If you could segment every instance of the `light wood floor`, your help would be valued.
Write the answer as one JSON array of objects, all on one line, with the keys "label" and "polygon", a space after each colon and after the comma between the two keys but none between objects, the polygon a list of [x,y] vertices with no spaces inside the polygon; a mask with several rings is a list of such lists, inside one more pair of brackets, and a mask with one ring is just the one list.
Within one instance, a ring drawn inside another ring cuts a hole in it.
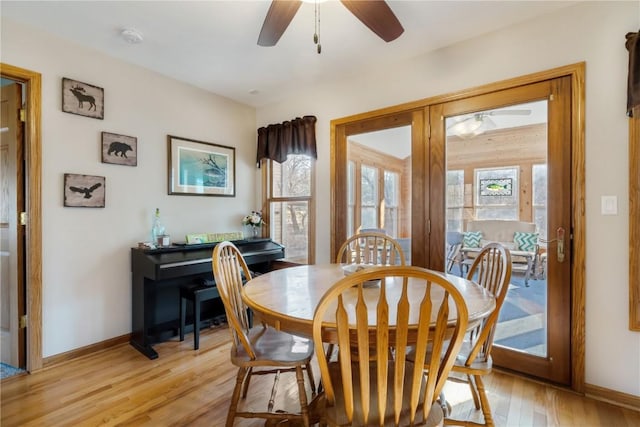
[{"label": "light wood floor", "polygon": [[[14,426],[94,426],[98,425],[165,426],[223,426],[237,370],[229,362],[229,334],[225,326],[202,331],[199,351],[192,351],[192,334],[182,344],[176,339],[154,346],[161,356],[155,361],[149,360],[129,345],[121,345],[58,365],[34,374],[4,380],[1,384],[1,425],[5,427]],[[571,392],[494,371],[485,381],[497,426],[640,426],[640,413],[582,397]],[[465,384],[447,384],[446,394],[456,416],[477,415]],[[295,402],[296,397],[294,383],[283,377],[279,383],[286,388],[278,404]],[[263,402],[271,387],[253,380],[251,389]],[[239,420],[236,426],[258,426],[264,424],[256,420]]]}]

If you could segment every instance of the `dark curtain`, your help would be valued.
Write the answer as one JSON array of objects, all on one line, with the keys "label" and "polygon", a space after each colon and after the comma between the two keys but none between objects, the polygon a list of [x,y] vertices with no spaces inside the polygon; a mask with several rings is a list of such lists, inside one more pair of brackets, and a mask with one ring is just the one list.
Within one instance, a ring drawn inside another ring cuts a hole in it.
[{"label": "dark curtain", "polygon": [[640,106],[640,32],[630,32],[626,34],[626,41],[625,46],[629,52],[628,86],[627,95],[627,116],[632,117],[634,107]]},{"label": "dark curtain", "polygon": [[301,118],[296,118],[290,121],[286,121],[280,124],[272,124],[258,129],[257,158],[257,165],[259,168],[261,159],[271,159],[279,163],[283,163],[289,154],[305,154],[317,159],[315,124],[317,120],[315,116],[305,116]]}]

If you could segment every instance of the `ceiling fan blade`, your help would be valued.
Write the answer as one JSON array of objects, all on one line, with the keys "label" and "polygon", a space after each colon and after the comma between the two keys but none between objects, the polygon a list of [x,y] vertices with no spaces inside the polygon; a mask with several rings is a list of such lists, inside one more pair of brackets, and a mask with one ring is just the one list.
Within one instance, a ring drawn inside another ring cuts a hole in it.
[{"label": "ceiling fan blade", "polygon": [[386,42],[392,41],[399,37],[405,30],[391,9],[385,1],[377,0],[342,0],[342,4],[364,24]]},{"label": "ceiling fan blade", "polygon": [[303,2],[299,1],[281,0],[273,0],[265,18],[258,40],[257,44],[261,46],[274,46],[281,37]]},{"label": "ceiling fan blade", "polygon": [[512,110],[497,110],[491,111],[485,114],[488,115],[494,116],[497,115],[530,115],[532,110],[528,109],[516,109]]}]

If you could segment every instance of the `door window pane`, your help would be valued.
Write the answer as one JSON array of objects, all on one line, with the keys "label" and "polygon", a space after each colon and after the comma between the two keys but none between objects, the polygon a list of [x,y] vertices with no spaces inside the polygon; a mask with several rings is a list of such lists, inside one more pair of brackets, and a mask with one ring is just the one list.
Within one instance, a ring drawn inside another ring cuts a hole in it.
[{"label": "door window pane", "polygon": [[547,164],[539,164],[537,165],[533,165],[532,171],[533,183],[533,198],[532,202],[534,211],[534,218],[540,238],[546,240],[547,238]]},{"label": "door window pane", "polygon": [[446,196],[446,216],[447,224],[446,226],[448,231],[455,231],[462,232],[463,230],[464,187],[464,170],[452,170],[447,171]]}]

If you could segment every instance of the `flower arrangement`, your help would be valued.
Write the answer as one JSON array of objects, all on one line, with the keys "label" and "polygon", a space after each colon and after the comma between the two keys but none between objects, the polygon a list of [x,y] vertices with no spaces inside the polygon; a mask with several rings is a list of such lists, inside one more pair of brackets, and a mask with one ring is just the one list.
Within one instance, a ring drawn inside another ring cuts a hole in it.
[{"label": "flower arrangement", "polygon": [[261,212],[256,211],[252,211],[252,212],[244,217],[241,224],[246,225],[255,228],[259,227],[265,224],[265,221],[263,220]]}]

